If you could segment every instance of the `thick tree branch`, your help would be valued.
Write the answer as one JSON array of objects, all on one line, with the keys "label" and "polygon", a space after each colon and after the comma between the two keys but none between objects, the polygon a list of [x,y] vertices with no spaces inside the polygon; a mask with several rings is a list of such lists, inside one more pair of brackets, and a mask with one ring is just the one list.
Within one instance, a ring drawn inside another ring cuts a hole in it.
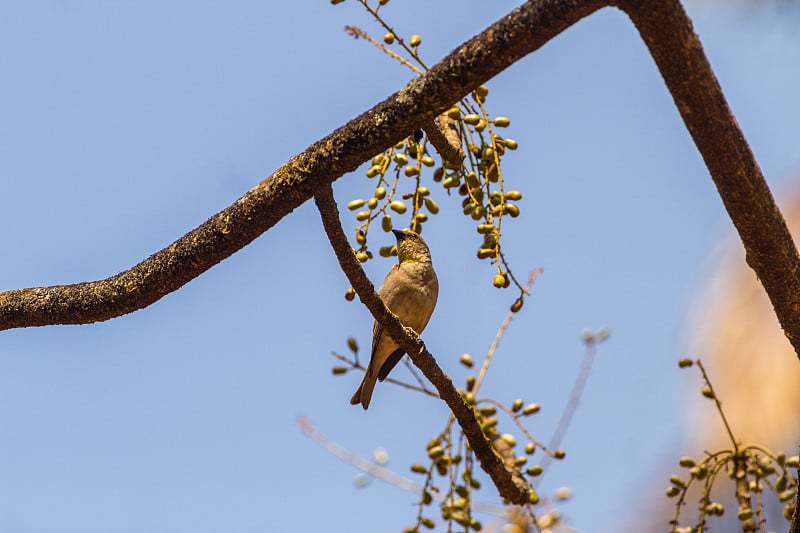
[{"label": "thick tree branch", "polygon": [[178,288],[245,246],[311,197],[315,188],[334,181],[372,157],[427,124],[461,98],[577,21],[606,4],[600,0],[569,1],[547,0],[526,3],[460,46],[425,74],[413,80],[403,89],[297,155],[233,204],[175,242],[125,272],[100,281],[49,287],[15,290],[0,293],[0,329],[59,324],[85,324],[117,317],[145,307]]},{"label": "thick tree branch", "polygon": [[339,212],[330,186],[324,186],[316,193],[315,200],[321,216],[324,228],[342,269],[361,300],[384,329],[408,354],[414,363],[436,388],[441,399],[445,401],[458,421],[483,470],[489,475],[500,493],[506,500],[518,504],[528,503],[529,488],[521,477],[506,469],[502,461],[494,452],[475,417],[473,410],[458,392],[449,377],[443,372],[418,336],[409,328],[405,328],[398,319],[384,304],[358,262],[340,224]]},{"label": "thick tree branch", "polygon": [[788,229],[749,146],[730,109],[689,19],[678,0],[618,0],[617,5],[631,18],[655,61],[671,93],[677,107],[715,183],[727,211],[739,234],[745,248],[747,261],[765,288],[784,331],[796,352],[800,355],[800,259]]}]

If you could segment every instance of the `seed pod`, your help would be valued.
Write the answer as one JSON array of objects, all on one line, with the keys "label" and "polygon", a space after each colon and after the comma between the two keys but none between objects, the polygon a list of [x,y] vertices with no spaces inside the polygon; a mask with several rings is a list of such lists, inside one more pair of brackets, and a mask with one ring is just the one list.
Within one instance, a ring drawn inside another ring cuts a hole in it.
[{"label": "seed pod", "polygon": [[384,35],[383,39],[385,43],[389,45],[393,44],[394,40],[395,40],[395,36],[393,33],[389,32]]},{"label": "seed pod", "polygon": [[536,448],[534,443],[532,442],[528,442],[525,446],[525,453],[529,455],[533,454],[534,453]]},{"label": "seed pod", "polygon": [[480,408],[479,411],[482,415],[487,416],[491,416],[495,414],[496,414],[497,410],[494,406],[488,405],[490,406],[485,406]]},{"label": "seed pod", "polygon": [[473,389],[471,388],[475,386],[475,376],[474,376],[470,374],[467,378],[467,390],[470,391]]},{"label": "seed pod", "polygon": [[367,205],[370,210],[374,210],[377,207],[378,199],[374,197],[372,197],[367,201]]},{"label": "seed pod", "polygon": [[441,446],[434,446],[428,450],[428,454],[431,459],[436,459],[444,455],[445,451]]},{"label": "seed pod", "polygon": [[419,46],[421,43],[421,38],[420,36],[415,34],[410,37],[409,42],[410,46],[415,47]]},{"label": "seed pod", "polygon": [[399,214],[403,214],[406,212],[407,208],[405,204],[401,201],[394,201],[389,204],[390,209],[391,209]]},{"label": "seed pod", "polygon": [[514,447],[516,444],[516,440],[514,436],[508,433],[506,433],[501,435],[501,439],[503,439],[509,446]]},{"label": "seed pod", "polygon": [[502,117],[497,117],[493,120],[493,124],[497,127],[505,127],[509,126],[510,122],[510,120],[506,117],[504,117],[500,116]]},{"label": "seed pod", "polygon": [[406,155],[402,153],[395,153],[393,157],[393,160],[400,166],[404,166],[408,164],[408,159]]},{"label": "seed pod", "polygon": [[490,160],[494,159],[495,155],[495,150],[488,146],[483,150],[482,155],[482,159],[489,160]]},{"label": "seed pod", "polygon": [[349,350],[354,353],[358,353],[358,342],[355,337],[347,337],[347,347],[351,349]]},{"label": "seed pod", "polygon": [[534,505],[538,504],[540,500],[538,495],[534,489],[530,489],[528,493],[528,502]]},{"label": "seed pod", "polygon": [[418,175],[419,171],[417,167],[412,165],[407,165],[404,170],[404,174],[408,177],[412,177]]},{"label": "seed pod", "polygon": [[522,196],[521,192],[517,190],[510,190],[512,191],[507,191],[505,194],[505,198],[509,200],[516,201],[520,200]]},{"label": "seed pod", "polygon": [[347,373],[348,369],[348,368],[340,366],[334,366],[332,369],[332,374],[335,375],[341,375]]},{"label": "seed pod", "polygon": [[505,284],[506,280],[506,278],[504,274],[500,273],[494,276],[493,281],[493,285],[497,288],[503,288]]},{"label": "seed pod", "polygon": [[356,242],[360,245],[364,245],[366,242],[366,236],[360,229],[356,234]]},{"label": "seed pod", "polygon": [[424,466],[420,464],[412,464],[410,468],[412,472],[422,474],[426,474],[428,469]]},{"label": "seed pod", "polygon": [[344,295],[346,300],[349,301],[353,301],[355,297],[356,293],[354,289],[351,287],[346,290]]},{"label": "seed pod", "polygon": [[[422,525],[428,529],[432,529],[435,528],[435,522],[429,518],[422,518],[420,521]],[[425,494],[429,497],[431,495],[426,492]]]},{"label": "seed pod", "polygon": [[703,387],[701,391],[701,394],[707,398],[712,399],[715,397],[713,391],[708,387]]},{"label": "seed pod", "polygon": [[678,361],[678,367],[683,368],[687,368],[693,365],[695,361],[693,361],[687,357],[684,357],[684,358]]},{"label": "seed pod", "polygon": [[351,200],[347,205],[348,209],[351,210],[355,210],[365,205],[365,200],[361,199]]},{"label": "seed pod", "polygon": [[541,475],[543,471],[543,469],[541,465],[533,465],[535,466],[528,467],[526,471],[527,475],[534,477]]},{"label": "seed pod", "polygon": [[440,182],[442,179],[444,175],[444,168],[442,167],[438,167],[434,172],[433,176],[433,180],[436,182]]},{"label": "seed pod", "polygon": [[405,140],[402,140],[400,141],[394,145],[394,149],[397,150],[403,150],[405,146]]},{"label": "seed pod", "polygon": [[473,368],[474,362],[472,358],[469,354],[465,353],[460,356],[460,363],[469,368]]},{"label": "seed pod", "polygon": [[504,138],[504,145],[510,150],[515,150],[518,148],[518,144],[516,140],[506,138],[505,140]]},{"label": "seed pod", "polygon": [[514,313],[518,312],[522,307],[523,305],[523,299],[520,295],[515,301],[510,308],[510,311]]},{"label": "seed pod", "polygon": [[512,218],[515,218],[519,216],[520,212],[520,211],[517,205],[509,203],[504,204],[504,212],[508,213]]},{"label": "seed pod", "polygon": [[382,217],[381,224],[383,231],[387,232],[391,231],[392,227],[392,221],[391,216],[392,215],[386,214]]},{"label": "seed pod", "polygon": [[514,464],[516,467],[520,467],[527,463],[527,457],[523,456],[519,456],[515,458]]},{"label": "seed pod", "polygon": [[489,90],[486,86],[482,85],[475,89],[474,94],[480,98],[484,98],[485,99],[489,92]]},{"label": "seed pod", "polygon": [[532,414],[538,413],[540,410],[540,405],[537,403],[531,403],[526,406],[523,410],[523,415],[528,416]]},{"label": "seed pod", "polygon": [[481,224],[476,227],[478,234],[488,234],[494,231],[495,227],[493,224]]},{"label": "seed pod", "polygon": [[482,118],[474,127],[477,132],[482,132],[486,127],[487,124]]},{"label": "seed pod", "polygon": [[686,456],[679,458],[679,463],[681,467],[689,468],[694,467],[696,463],[693,458]]},{"label": "seed pod", "polygon": [[478,188],[480,185],[480,181],[475,173],[476,172],[469,171],[465,177],[466,183],[470,188]]},{"label": "seed pod", "polygon": [[359,262],[363,263],[367,261],[369,259],[369,255],[368,254],[363,252],[360,252],[356,254],[356,258]]},{"label": "seed pod", "polygon": [[425,213],[417,213],[415,216],[416,221],[421,224],[427,221],[429,216]]},{"label": "seed pod", "polygon": [[674,475],[670,476],[670,482],[674,485],[681,488],[685,488],[686,484],[684,480],[678,476],[677,475]]},{"label": "seed pod", "polygon": [[357,212],[356,217],[355,217],[357,221],[366,221],[370,216],[370,212],[368,211],[362,211],[358,213]]},{"label": "seed pod", "polygon": [[385,198],[387,192],[385,188],[381,186],[382,187],[377,187],[375,190],[374,196],[376,199],[381,200]]},{"label": "seed pod", "polygon": [[565,452],[563,449],[559,449],[554,452],[554,458],[560,460],[565,458]]},{"label": "seed pod", "polygon": [[451,175],[444,179],[443,186],[448,189],[458,186],[460,184],[458,175],[453,174],[455,175]]},{"label": "seed pod", "polygon": [[425,505],[429,505],[431,504],[433,499],[431,494],[427,491],[423,491],[422,500],[422,504]]},{"label": "seed pod", "polygon": [[474,126],[475,125],[480,121],[480,116],[476,114],[467,114],[462,119],[466,124]]},{"label": "seed pod", "polygon": [[366,175],[368,178],[372,178],[376,176],[381,173],[381,167],[377,166],[372,166],[366,171]]},{"label": "seed pod", "polygon": [[453,106],[455,107],[450,108],[446,113],[448,117],[454,120],[460,120],[461,118],[461,114],[459,109],[457,106]]},{"label": "seed pod", "polygon": [[393,245],[391,246],[384,246],[379,248],[379,255],[386,258],[391,257],[393,253],[395,246]]},{"label": "seed pod", "polygon": [[698,480],[702,480],[706,478],[708,473],[707,467],[701,464],[695,466],[690,469],[690,475],[694,478]]},{"label": "seed pod", "polygon": [[479,248],[477,255],[479,259],[484,259],[496,257],[497,253],[496,248]]},{"label": "seed pod", "polygon": [[417,194],[420,196],[424,197],[429,195],[430,194],[430,190],[428,187],[424,186],[420,186],[417,190]]},{"label": "seed pod", "polygon": [[668,498],[672,498],[680,494],[680,489],[677,488],[679,487],[671,486],[666,490],[666,494]]},{"label": "seed pod", "polygon": [[435,161],[432,157],[425,155],[427,156],[423,156],[421,160],[422,164],[428,167],[432,167],[435,165]]}]

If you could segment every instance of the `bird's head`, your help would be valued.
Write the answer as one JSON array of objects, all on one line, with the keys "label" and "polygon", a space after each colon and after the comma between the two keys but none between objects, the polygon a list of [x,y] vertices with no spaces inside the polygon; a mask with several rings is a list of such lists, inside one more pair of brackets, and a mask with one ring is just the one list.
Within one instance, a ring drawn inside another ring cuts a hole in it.
[{"label": "bird's head", "polygon": [[431,262],[431,258],[430,251],[427,245],[420,235],[409,229],[392,230],[397,240],[397,252],[400,263],[407,262]]}]

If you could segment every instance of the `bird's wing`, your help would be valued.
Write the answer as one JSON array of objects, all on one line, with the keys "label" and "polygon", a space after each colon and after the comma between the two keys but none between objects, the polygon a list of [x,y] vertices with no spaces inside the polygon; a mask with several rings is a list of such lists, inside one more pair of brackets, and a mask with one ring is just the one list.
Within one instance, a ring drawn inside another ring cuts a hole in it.
[{"label": "bird's wing", "polygon": [[402,358],[405,355],[405,351],[402,349],[398,349],[391,353],[380,369],[378,375],[378,380],[383,381]]}]

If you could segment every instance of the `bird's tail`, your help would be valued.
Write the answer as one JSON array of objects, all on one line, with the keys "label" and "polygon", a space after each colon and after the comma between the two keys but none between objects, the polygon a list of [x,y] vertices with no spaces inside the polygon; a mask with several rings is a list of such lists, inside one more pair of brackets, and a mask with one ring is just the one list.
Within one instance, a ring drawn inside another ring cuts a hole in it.
[{"label": "bird's tail", "polygon": [[365,374],[364,378],[356,391],[350,401],[351,405],[356,405],[361,404],[365,411],[369,406],[375,385],[377,381],[377,376],[373,371],[370,364]]}]

